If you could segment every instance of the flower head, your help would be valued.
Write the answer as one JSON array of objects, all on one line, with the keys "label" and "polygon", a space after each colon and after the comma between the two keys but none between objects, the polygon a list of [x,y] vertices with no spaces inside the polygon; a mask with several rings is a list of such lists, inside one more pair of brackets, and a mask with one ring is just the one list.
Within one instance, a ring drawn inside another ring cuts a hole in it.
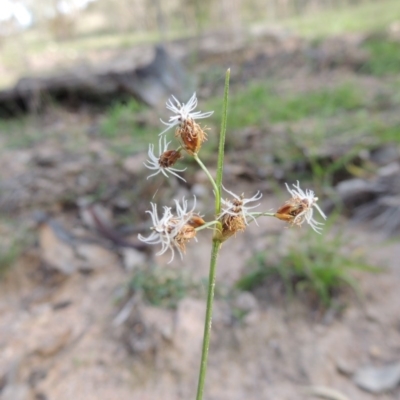
[{"label": "flower head", "polygon": [[194,93],[187,103],[180,103],[174,96],[166,102],[166,107],[175,114],[169,118],[169,122],[160,121],[168,127],[159,135],[161,135],[176,125],[176,131],[175,136],[179,138],[184,148],[190,155],[197,154],[201,147],[203,142],[208,138],[206,133],[195,120],[206,118],[212,115],[213,111],[204,113],[200,111],[193,111],[197,106],[197,102],[196,93]]},{"label": "flower head", "polygon": [[187,103],[180,103],[172,94],[171,99],[169,99],[166,104],[166,108],[176,114],[170,117],[168,122],[160,121],[168,127],[162,132],[159,134],[161,135],[166,132],[170,129],[175,126],[180,126],[188,121],[193,121],[197,119],[201,119],[206,118],[212,115],[214,111],[202,113],[201,111],[193,111],[197,106],[197,100],[196,93],[194,93]]},{"label": "flower head", "polygon": [[183,197],[181,206],[177,200],[174,200],[176,205],[176,215],[173,214],[170,207],[163,206],[164,211],[163,216],[159,218],[156,204],[151,203],[152,211],[145,211],[151,215],[153,225],[151,229],[152,233],[147,238],[139,234],[138,239],[148,244],[161,244],[161,250],[156,253],[156,255],[163,255],[167,250],[171,250],[171,258],[169,263],[173,260],[175,253],[175,249],[177,249],[182,259],[186,248],[186,244],[190,239],[195,238],[196,234],[196,230],[190,223],[191,219],[195,216],[194,210],[196,206],[196,199],[194,196],[194,205],[192,209],[188,211],[188,202]]},{"label": "flower head", "polygon": [[325,220],[327,218],[321,209],[317,204],[318,198],[314,196],[314,192],[308,189],[304,192],[300,187],[298,180],[296,185],[293,184],[294,189],[292,189],[286,184],[288,192],[292,195],[291,199],[287,201],[279,208],[275,214],[276,218],[286,221],[291,225],[301,226],[306,221],[316,233],[321,233],[322,228],[319,226],[324,224],[316,221],[313,217],[314,206]]},{"label": "flower head", "polygon": [[207,135],[205,131],[192,119],[188,119],[178,127],[176,131],[175,136],[180,139],[183,148],[191,155],[197,154],[201,148],[204,141],[207,140]]},{"label": "flower head", "polygon": [[249,211],[259,206],[260,204],[248,207],[247,204],[261,199],[262,195],[259,191],[251,198],[248,199],[244,198],[244,194],[239,196],[230,191],[223,189],[234,198],[229,200],[221,199],[222,205],[222,211],[218,219],[220,219],[222,224],[222,238],[226,239],[239,231],[244,231],[249,222],[248,217],[252,218],[257,224],[256,220]]},{"label": "flower head", "polygon": [[147,179],[160,173],[160,172],[168,178],[167,172],[175,176],[184,181],[186,180],[175,172],[182,172],[186,170],[186,168],[181,170],[181,169],[172,168],[173,165],[182,157],[179,151],[173,150],[168,150],[168,146],[170,142],[166,143],[166,138],[164,135],[164,138],[160,137],[159,142],[159,157],[155,156],[154,151],[154,145],[150,143],[148,153],[149,159],[144,164],[148,169],[152,170],[156,170],[156,172],[150,175],[149,175]]}]

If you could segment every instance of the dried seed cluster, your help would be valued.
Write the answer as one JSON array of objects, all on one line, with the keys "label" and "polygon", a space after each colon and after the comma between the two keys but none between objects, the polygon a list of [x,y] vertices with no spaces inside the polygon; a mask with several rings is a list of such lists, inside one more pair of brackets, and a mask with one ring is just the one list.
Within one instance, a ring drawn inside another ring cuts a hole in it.
[{"label": "dried seed cluster", "polygon": [[[321,216],[326,219],[325,215],[317,204],[318,199],[311,190],[302,191],[298,182],[292,189],[286,184],[287,189],[292,197],[288,200],[274,213],[263,213],[252,211],[261,204],[249,205],[251,203],[258,202],[263,195],[259,192],[249,198],[245,198],[243,194],[239,196],[229,190],[223,189],[232,197],[228,199],[221,199],[221,212],[216,216],[216,220],[209,223],[218,226],[214,232],[216,238],[223,242],[237,233],[244,231],[249,223],[253,221],[257,224],[256,218],[262,215],[273,216],[288,223],[292,226],[301,226],[305,222],[309,224],[316,233],[321,233],[323,224],[314,219],[314,209],[317,209]],[[158,156],[154,154],[154,144],[149,145],[148,155],[149,159],[145,162],[145,166],[154,172],[148,178],[161,173],[168,178],[170,174],[184,181],[180,173],[186,170],[175,168],[175,164],[183,157],[181,153],[185,151],[192,156],[197,156],[203,144],[207,139],[206,129],[201,127],[195,120],[209,117],[213,112],[194,111],[197,106],[196,93],[185,103],[181,103],[173,96],[167,102],[166,106],[173,114],[167,122],[161,121],[168,127],[158,135],[160,135]],[[176,211],[172,212],[170,207],[163,207],[163,215],[159,218],[156,204],[151,203],[152,211],[147,211],[151,216],[153,225],[151,229],[152,233],[147,237],[139,235],[140,240],[149,244],[161,244],[161,249],[156,255],[162,255],[170,249],[172,262],[176,249],[182,258],[185,252],[187,243],[192,239],[196,240],[196,233],[199,228],[206,224],[202,217],[194,211],[196,204],[196,197],[192,208],[188,210],[188,201],[183,198],[181,203],[175,199]],[[175,137],[180,141],[180,146],[176,149],[167,149],[171,142],[167,142],[165,133],[175,126]]]}]

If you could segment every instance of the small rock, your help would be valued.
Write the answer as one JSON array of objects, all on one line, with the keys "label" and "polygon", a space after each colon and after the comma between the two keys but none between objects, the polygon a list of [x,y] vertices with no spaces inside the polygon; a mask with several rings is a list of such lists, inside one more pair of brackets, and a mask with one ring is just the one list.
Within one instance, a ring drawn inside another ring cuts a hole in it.
[{"label": "small rock", "polygon": [[380,168],[379,169],[377,172],[380,177],[386,177],[394,175],[397,175],[400,171],[400,164],[397,162],[393,162],[391,163],[386,165]]},{"label": "small rock", "polygon": [[363,367],[356,371],[353,380],[361,389],[374,393],[381,393],[386,391],[393,390],[400,382],[400,362],[380,367],[370,366]]},{"label": "small rock", "polygon": [[370,183],[362,179],[356,178],[355,179],[351,179],[340,182],[336,187],[336,189],[340,196],[345,199],[351,197],[364,195],[375,191],[374,186]]},{"label": "small rock", "polygon": [[76,260],[73,248],[68,244],[60,239],[50,225],[46,224],[42,224],[39,230],[39,243],[41,251],[41,257],[47,265],[65,274],[72,274],[76,269]]},{"label": "small rock", "polygon": [[371,161],[372,161],[377,164],[382,166],[387,165],[399,159],[399,153],[396,146],[384,146],[375,150],[371,153]]},{"label": "small rock", "polygon": [[340,359],[336,360],[336,367],[337,371],[343,375],[348,376],[350,376],[354,374],[355,370],[355,366],[350,360],[342,358],[338,358]]}]

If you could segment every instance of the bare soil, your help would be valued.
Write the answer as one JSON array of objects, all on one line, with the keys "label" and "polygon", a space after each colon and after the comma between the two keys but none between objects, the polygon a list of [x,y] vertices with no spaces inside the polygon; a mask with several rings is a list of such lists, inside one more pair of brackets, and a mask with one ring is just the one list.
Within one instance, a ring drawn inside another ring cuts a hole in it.
[{"label": "bare soil", "polygon": [[[130,311],[129,321],[120,326],[115,326],[115,319],[121,307],[114,303],[130,275],[123,270],[117,257],[112,253],[95,255],[96,270],[89,274],[76,272],[67,277],[52,277],[35,249],[22,256],[1,284],[0,322],[2,354],[0,368],[3,378],[3,394],[10,390],[15,394],[23,386],[30,395],[22,398],[76,399],[185,399],[194,397],[202,336],[205,298],[186,298],[180,301],[175,311],[148,306],[139,301]],[[240,323],[232,317],[232,306],[222,300],[217,301],[214,317],[213,332],[206,394],[209,399],[310,399],[308,392],[320,387],[338,391],[349,399],[399,399],[399,388],[387,394],[373,395],[359,389],[350,378],[358,368],[370,364],[378,366],[398,361],[400,357],[400,322],[398,310],[400,243],[385,244],[380,235],[366,228],[346,228],[346,235],[356,238],[356,247],[365,252],[370,262],[385,268],[378,274],[359,273],[358,279],[363,295],[362,302],[352,295],[347,299],[347,307],[339,314],[327,311],[320,313],[295,300],[270,302],[250,295],[250,307],[247,316]],[[259,228],[253,227],[243,235],[226,244],[222,251],[218,271],[218,283],[224,285],[232,284],[239,275],[248,257],[257,249],[269,246],[267,238],[271,228],[266,220]],[[185,268],[195,277],[204,277],[207,271],[209,243],[201,237],[199,244],[190,248],[184,263],[177,262],[172,268]],[[289,240],[296,240],[297,232],[275,227]],[[164,265],[164,259],[156,259],[159,264]],[[245,295],[240,301],[249,302]],[[104,265],[98,268],[100,259]]]}]

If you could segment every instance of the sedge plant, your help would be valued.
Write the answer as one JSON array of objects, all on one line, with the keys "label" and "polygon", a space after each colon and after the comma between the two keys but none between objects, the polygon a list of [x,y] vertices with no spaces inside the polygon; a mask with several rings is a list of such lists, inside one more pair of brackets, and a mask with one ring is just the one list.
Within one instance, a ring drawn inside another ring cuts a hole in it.
[{"label": "sedge plant", "polygon": [[[187,243],[195,238],[198,231],[208,228],[212,230],[212,246],[209,272],[207,300],[202,350],[196,400],[202,400],[204,391],[210,340],[218,254],[223,244],[238,233],[244,231],[251,222],[257,223],[257,219],[263,216],[274,217],[293,225],[300,226],[304,223],[308,223],[315,232],[321,233],[323,223],[314,220],[315,208],[325,220],[327,218],[317,204],[318,199],[311,190],[302,190],[298,182],[291,188],[286,185],[291,197],[275,212],[254,211],[261,203],[256,204],[263,195],[259,192],[246,199],[244,194],[239,195],[223,187],[224,150],[228,111],[228,98],[230,70],[226,73],[219,142],[217,170],[215,179],[201,160],[199,153],[207,138],[206,129],[197,122],[212,115],[213,111],[207,112],[195,111],[198,102],[195,93],[187,103],[182,103],[173,96],[167,101],[166,108],[173,113],[167,122],[161,121],[167,126],[159,135],[159,155],[154,154],[155,146],[150,144],[148,154],[149,158],[145,164],[151,171],[151,177],[162,173],[167,178],[171,175],[184,180],[180,173],[184,171],[174,166],[185,154],[193,158],[208,177],[215,200],[215,212],[213,221],[205,221],[200,213],[196,212],[196,198],[190,203],[185,197],[181,200],[174,199],[175,208],[164,206],[160,217],[156,203],[151,203],[150,215],[152,220],[151,234],[147,237],[139,235],[140,240],[147,244],[162,246],[156,255],[161,255],[169,251],[171,254],[170,263],[177,252],[183,258]],[[168,149],[170,142],[166,138],[167,132],[175,127],[175,138],[179,143],[175,149]],[[228,199],[223,199],[223,190],[229,195]]]}]

